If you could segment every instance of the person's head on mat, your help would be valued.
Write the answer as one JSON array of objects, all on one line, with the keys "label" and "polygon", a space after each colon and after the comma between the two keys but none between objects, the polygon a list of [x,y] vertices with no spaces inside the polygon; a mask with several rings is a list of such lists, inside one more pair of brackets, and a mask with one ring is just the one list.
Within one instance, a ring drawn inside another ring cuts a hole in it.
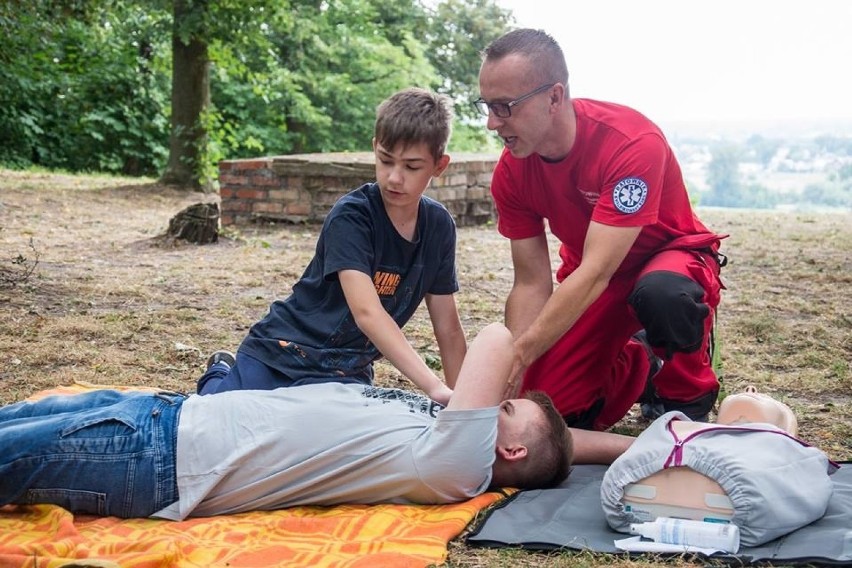
[{"label": "person's head on mat", "polygon": [[308,505],[395,503],[443,504],[469,499],[492,487],[545,488],[560,484],[569,473],[573,449],[572,437],[547,395],[533,392],[523,399],[503,400],[513,357],[511,332],[499,323],[485,327],[470,344],[450,402],[444,407],[419,393],[360,384],[324,383],[270,390],[239,390],[207,395],[100,390],[73,396],[57,396],[0,407],[0,503],[57,504],[75,512],[123,517],[156,517],[179,520],[191,516],[207,516]]},{"label": "person's head on mat", "polygon": [[496,450],[497,457],[493,467],[492,485],[496,487],[547,488],[559,485],[568,475],[573,454],[573,441],[569,431],[548,395],[540,391],[528,391],[522,399],[507,400],[501,403]]}]

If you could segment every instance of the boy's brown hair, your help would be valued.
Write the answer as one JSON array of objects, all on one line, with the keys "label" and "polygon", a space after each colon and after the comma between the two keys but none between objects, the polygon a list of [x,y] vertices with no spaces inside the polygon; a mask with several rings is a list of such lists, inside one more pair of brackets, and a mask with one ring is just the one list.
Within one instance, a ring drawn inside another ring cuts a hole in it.
[{"label": "boy's brown hair", "polygon": [[375,141],[388,150],[394,150],[399,144],[405,149],[413,144],[425,143],[436,162],[444,155],[451,132],[453,117],[452,103],[448,97],[421,88],[411,87],[398,92],[385,100],[378,106],[374,133]]}]

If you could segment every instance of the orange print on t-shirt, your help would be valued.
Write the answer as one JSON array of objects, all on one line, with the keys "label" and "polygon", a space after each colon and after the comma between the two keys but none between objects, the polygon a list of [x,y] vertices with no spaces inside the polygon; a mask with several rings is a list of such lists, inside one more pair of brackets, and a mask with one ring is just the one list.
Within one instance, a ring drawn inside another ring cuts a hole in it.
[{"label": "orange print on t-shirt", "polygon": [[379,296],[393,296],[401,280],[400,274],[378,271],[374,275],[373,280],[376,291]]}]

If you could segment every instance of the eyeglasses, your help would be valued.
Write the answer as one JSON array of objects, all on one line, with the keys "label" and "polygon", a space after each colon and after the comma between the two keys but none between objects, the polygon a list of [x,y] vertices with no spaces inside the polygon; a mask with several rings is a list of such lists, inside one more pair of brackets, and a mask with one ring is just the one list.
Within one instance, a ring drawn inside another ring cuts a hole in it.
[{"label": "eyeglasses", "polygon": [[499,102],[490,103],[485,101],[481,97],[472,103],[483,116],[488,116],[490,111],[500,118],[507,118],[511,117],[511,108],[532,97],[553,87],[556,83],[543,85],[528,93],[514,100],[505,103]]}]

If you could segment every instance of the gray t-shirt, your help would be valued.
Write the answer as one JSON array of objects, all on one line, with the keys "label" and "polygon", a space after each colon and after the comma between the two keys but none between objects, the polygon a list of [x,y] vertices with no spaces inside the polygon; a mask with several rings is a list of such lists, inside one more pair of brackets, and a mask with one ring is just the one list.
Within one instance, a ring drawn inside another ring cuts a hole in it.
[{"label": "gray t-shirt", "polygon": [[183,404],[178,429],[177,452],[177,477],[179,500],[153,516],[180,521],[189,516],[206,516],[307,505],[330,505],[348,503],[410,503],[433,504],[456,502],[478,495],[489,487],[495,454],[498,407],[451,411],[425,397],[406,391],[351,384],[327,383],[264,391],[236,390],[205,396],[192,395]]}]

